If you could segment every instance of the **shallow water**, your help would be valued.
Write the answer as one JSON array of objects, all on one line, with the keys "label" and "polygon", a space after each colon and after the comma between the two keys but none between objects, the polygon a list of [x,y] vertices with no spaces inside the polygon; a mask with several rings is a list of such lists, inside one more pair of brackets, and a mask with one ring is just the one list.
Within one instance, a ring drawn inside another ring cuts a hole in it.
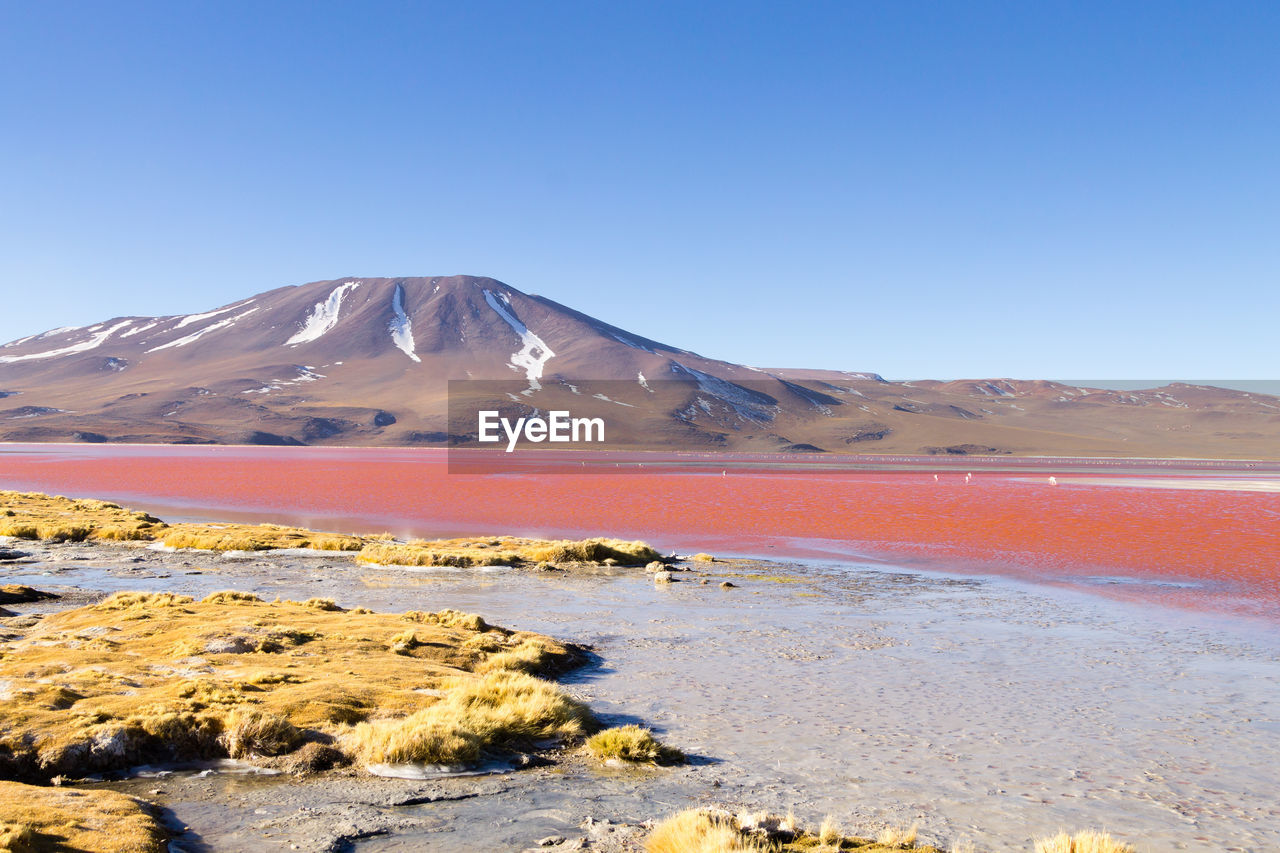
[{"label": "shallow water", "polygon": [[[696,757],[692,767],[640,772],[578,766],[507,774],[492,781],[499,794],[392,809],[402,823],[393,833],[355,842],[355,849],[370,851],[520,849],[546,834],[573,835],[585,815],[624,821],[657,817],[692,803],[712,802],[787,810],[813,822],[830,813],[852,828],[919,821],[926,840],[973,840],[985,851],[1026,851],[1031,837],[1067,828],[1104,827],[1150,851],[1280,850],[1280,705],[1280,637],[1266,628],[994,578],[950,577],[845,563],[708,567],[734,573],[735,590],[685,580],[663,588],[629,571],[601,575],[421,573],[360,569],[337,560],[285,558],[286,571],[268,561],[225,560],[215,572],[201,566],[209,557],[144,552],[146,563],[122,565],[76,561],[8,568],[5,576],[102,588],[159,588],[200,593],[231,587],[290,597],[332,596],[344,604],[395,610],[450,607],[481,613],[492,621],[594,645],[600,661],[565,681],[599,713],[622,722],[641,720]],[[213,850],[237,850],[266,833],[283,844],[289,833],[272,828],[306,808],[361,794],[316,787],[313,800],[291,779],[213,779],[225,798],[168,803]],[[287,807],[272,804],[281,784],[295,797]]]},{"label": "shallow water", "polygon": [[[1280,491],[1263,488],[1280,481],[1280,463],[1171,460],[989,459],[649,454],[519,454],[521,461],[451,474],[444,451],[422,449],[200,447],[69,445],[0,445],[0,486],[120,500],[175,520],[184,517],[279,521],[318,528],[428,536],[506,533],[559,536],[609,535],[648,539],[664,549],[797,558],[876,559],[935,570],[1002,575],[1081,588],[1117,598],[1260,618],[1280,625]],[[1098,583],[1097,577],[1119,578],[1120,583]]]}]

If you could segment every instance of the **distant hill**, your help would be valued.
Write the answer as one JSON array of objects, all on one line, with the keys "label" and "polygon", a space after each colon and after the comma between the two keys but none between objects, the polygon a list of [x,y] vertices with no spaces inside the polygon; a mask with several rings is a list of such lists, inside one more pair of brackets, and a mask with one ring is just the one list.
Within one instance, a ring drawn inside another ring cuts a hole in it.
[{"label": "distant hill", "polygon": [[[347,278],[279,288],[199,314],[165,317],[118,317],[87,327],[57,329],[0,346],[0,440],[363,445],[433,445],[460,433],[447,414],[449,379],[502,381],[497,400],[524,411],[570,408],[576,415],[601,414],[611,423],[610,447],[758,451],[1280,458],[1280,397],[1186,383],[1122,392],[1031,379],[887,382],[873,373],[751,367],[713,360],[620,328],[489,278],[452,276],[424,278]],[[815,325],[814,334],[857,334],[832,322]],[[478,385],[454,393],[480,400],[487,391]]]}]

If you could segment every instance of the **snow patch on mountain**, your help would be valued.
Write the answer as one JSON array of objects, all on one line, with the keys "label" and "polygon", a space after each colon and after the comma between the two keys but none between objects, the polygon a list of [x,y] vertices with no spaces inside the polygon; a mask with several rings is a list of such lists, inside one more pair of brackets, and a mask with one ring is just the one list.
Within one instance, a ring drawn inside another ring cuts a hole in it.
[{"label": "snow patch on mountain", "polygon": [[[86,341],[49,351],[15,356],[0,356],[0,363],[10,363],[76,354],[94,349],[101,345],[117,331],[129,325],[133,321],[124,321],[93,335]],[[45,333],[42,337],[52,333]]]},{"label": "snow patch on mountain", "polygon": [[404,292],[402,285],[397,284],[393,295],[392,306],[394,316],[389,325],[389,329],[394,345],[415,362],[422,362],[415,350],[411,321],[404,310],[403,303]]},{"label": "snow patch on mountain", "polygon": [[556,355],[539,337],[528,329],[518,318],[511,307],[509,297],[502,293],[496,294],[485,288],[482,292],[487,303],[513,330],[521,339],[523,347],[511,356],[508,366],[517,371],[523,370],[530,385],[522,394],[528,395],[542,387],[539,381],[543,374],[545,364]]},{"label": "snow patch on mountain", "polygon": [[359,287],[360,282],[350,281],[335,288],[326,299],[316,304],[298,332],[285,342],[287,346],[294,346],[316,340],[329,331],[337,324],[342,301],[347,294]]},{"label": "snow patch on mountain", "polygon": [[234,305],[212,311],[198,314],[186,315],[173,327],[173,330],[178,330],[202,321],[227,313],[235,309],[239,304]]},{"label": "snow patch on mountain", "polygon": [[134,336],[157,326],[161,322],[157,320],[129,330],[120,335],[122,339]]},{"label": "snow patch on mountain", "polygon": [[213,323],[186,336],[148,349],[145,353],[152,353],[171,348],[182,347],[194,342],[209,333],[232,325],[244,317],[257,311],[257,306],[232,317]]},{"label": "snow patch on mountain", "polygon": [[653,389],[650,387],[642,371],[638,372],[638,383],[646,390],[652,392]]},{"label": "snow patch on mountain", "polygon": [[717,398],[727,404],[742,418],[756,422],[772,421],[778,410],[777,400],[766,394],[746,388],[729,381],[695,369],[673,360],[670,364],[671,373],[676,376],[684,375],[695,380],[700,391]]}]

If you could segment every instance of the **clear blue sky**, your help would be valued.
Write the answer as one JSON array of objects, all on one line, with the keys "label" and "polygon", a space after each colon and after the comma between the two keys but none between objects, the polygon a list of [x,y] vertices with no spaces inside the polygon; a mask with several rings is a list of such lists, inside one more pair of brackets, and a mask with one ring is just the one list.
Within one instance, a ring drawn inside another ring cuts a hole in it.
[{"label": "clear blue sky", "polygon": [[1280,3],[909,2],[441,2],[34,2],[0,4],[0,282],[0,340],[124,314],[190,313],[284,284],[349,275],[487,274],[649,336],[720,358],[760,365],[875,370],[893,378],[970,376],[1277,379],[1280,362]]}]

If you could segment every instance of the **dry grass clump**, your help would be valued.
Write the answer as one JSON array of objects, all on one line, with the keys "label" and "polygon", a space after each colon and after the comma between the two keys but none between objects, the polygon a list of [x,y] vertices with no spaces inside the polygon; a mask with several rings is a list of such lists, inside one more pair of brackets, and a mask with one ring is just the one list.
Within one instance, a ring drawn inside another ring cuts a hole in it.
[{"label": "dry grass clump", "polygon": [[476,734],[439,716],[428,709],[414,713],[407,718],[360,724],[347,738],[348,751],[355,754],[367,765],[422,763],[436,765],[463,765],[478,762],[484,745]]},{"label": "dry grass clump", "polygon": [[[394,614],[344,611],[329,602],[265,602],[250,594],[223,591],[200,600],[163,593],[117,593],[94,605],[50,614],[20,636],[0,640],[0,678],[10,694],[0,735],[0,777],[36,781],[59,775],[75,778],[144,763],[235,755],[282,756],[309,741],[340,741],[349,728],[375,717],[403,719],[428,710],[438,722],[475,735],[486,748],[524,737],[576,736],[586,711],[557,693],[553,685],[487,662],[505,650],[520,649],[521,660],[540,649],[545,671],[556,671],[579,659],[574,650],[551,639],[490,626],[477,616],[455,612]],[[413,641],[393,649],[409,628]]]},{"label": "dry grass clump", "polygon": [[655,738],[650,730],[637,725],[627,725],[606,729],[590,737],[586,742],[586,748],[601,759],[615,759],[636,763],[649,763],[661,765],[677,764],[685,761],[685,755],[680,750],[664,745]]},{"label": "dry grass clump", "polygon": [[0,850],[16,853],[162,853],[166,850],[165,834],[154,815],[140,801],[112,791],[38,787],[11,782],[0,782]]},{"label": "dry grass clump", "polygon": [[646,840],[645,853],[764,853],[768,848],[758,839],[750,837],[739,830],[734,820],[729,816],[698,809],[688,809],[664,820],[655,825]]},{"label": "dry grass clump", "polygon": [[56,542],[81,541],[91,538],[121,540],[144,540],[154,538],[155,532],[166,527],[160,520],[145,513],[131,511],[109,502],[86,499],[73,499],[36,493],[0,491],[0,535],[26,539],[42,539]]},{"label": "dry grass clump", "polygon": [[0,604],[7,604],[30,603],[45,600],[58,598],[58,595],[33,588],[29,586],[18,584],[5,584],[0,586]]},{"label": "dry grass clump", "polygon": [[694,562],[715,562],[716,558],[712,555],[700,552],[691,556],[689,559]]},{"label": "dry grass clump", "polygon": [[372,542],[364,547],[357,559],[367,564],[430,567],[453,567],[464,568],[485,566],[574,562],[602,564],[608,560],[627,565],[641,565],[659,556],[658,552],[645,543],[601,538],[582,540],[540,540],[511,537],[493,538],[468,538],[428,541],[418,540],[403,544],[383,542]]},{"label": "dry grass clump", "polygon": [[91,607],[97,611],[121,611],[136,610],[145,611],[155,608],[178,607],[193,603],[193,598],[189,596],[167,593],[123,592],[118,592],[111,595]]},{"label": "dry grass clump", "polygon": [[184,523],[169,525],[152,516],[103,501],[71,499],[41,494],[0,491],[0,536],[61,542],[93,539],[119,541],[158,541],[167,548],[221,551],[261,551],[279,549],[306,549],[342,552],[359,552],[358,561],[367,564],[418,567],[450,567],[461,568],[571,562],[603,564],[641,565],[661,555],[645,543],[603,538],[580,540],[541,540],[510,537],[479,537],[398,543],[387,534],[360,536],[320,532],[276,524]]},{"label": "dry grass clump", "polygon": [[489,549],[487,544],[480,548],[465,540],[424,541],[417,540],[406,544],[386,543],[373,543],[365,545],[357,557],[358,562],[369,564],[420,567],[445,567],[464,568],[514,565],[518,558],[514,552]]},{"label": "dry grass clump", "polygon": [[521,550],[521,558],[535,562],[584,562],[601,563],[608,559],[613,559],[624,565],[642,565],[661,556],[658,552],[646,543],[639,541],[628,541],[606,538],[594,538],[578,541],[563,540],[528,546]]},{"label": "dry grass clump", "polygon": [[221,591],[210,594],[201,600],[201,603],[208,604],[261,603],[263,600],[258,596],[254,594],[230,590],[225,591]]},{"label": "dry grass clump", "polygon": [[451,679],[439,701],[404,718],[374,721],[357,725],[344,739],[351,752],[367,765],[410,763],[453,765],[475,762],[485,750],[527,746],[538,740],[580,738],[593,721],[589,710],[548,682],[517,672],[495,672],[479,677]]},{"label": "dry grass clump", "polygon": [[143,541],[160,540],[166,547],[254,551],[281,548],[303,548],[338,551],[358,551],[371,539],[334,533],[320,533],[300,528],[268,524],[254,525],[201,523],[169,525],[147,513],[128,510],[110,502],[0,490],[0,535],[57,542],[95,540],[120,541]]},{"label": "dry grass clump", "polygon": [[360,537],[329,533],[319,533],[301,528],[269,524],[252,525],[199,523],[171,525],[160,538],[164,546],[174,548],[189,548],[220,551],[257,551],[286,548],[303,548],[333,551],[359,551],[366,542]]},{"label": "dry grass clump", "polygon": [[434,612],[409,611],[404,614],[404,619],[424,624],[431,624],[463,628],[472,631],[482,632],[488,630],[489,626],[482,617],[476,614],[470,614],[450,609]]},{"label": "dry grass clump", "polygon": [[899,837],[888,843],[881,839],[874,840],[842,834],[829,816],[815,833],[800,827],[793,815],[780,816],[766,812],[747,812],[734,816],[720,810],[708,809],[691,809],[679,813],[657,824],[648,838],[645,849],[648,853],[703,853],[725,851],[768,851],[772,853],[790,853],[856,850],[862,853],[885,853],[892,850],[910,849],[922,853],[943,853],[933,846],[915,847],[913,838]]},{"label": "dry grass clump", "polygon": [[543,671],[546,665],[549,650],[540,638],[531,637],[510,648],[496,650],[479,665],[476,671],[482,673],[505,670],[516,671],[531,674]]},{"label": "dry grass clump", "polygon": [[234,758],[257,756],[275,756],[289,753],[303,741],[303,733],[283,716],[249,706],[237,706],[230,711],[225,720],[222,741],[229,755]]},{"label": "dry grass clump", "polygon": [[914,846],[918,833],[918,825],[914,824],[907,828],[898,826],[885,828],[878,833],[876,839],[877,843],[884,847],[895,849],[907,848]]},{"label": "dry grass clump", "polygon": [[1064,831],[1052,836],[1035,840],[1035,853],[1134,853],[1134,848],[1129,844],[1113,839],[1109,833],[1089,830],[1070,835]]}]

